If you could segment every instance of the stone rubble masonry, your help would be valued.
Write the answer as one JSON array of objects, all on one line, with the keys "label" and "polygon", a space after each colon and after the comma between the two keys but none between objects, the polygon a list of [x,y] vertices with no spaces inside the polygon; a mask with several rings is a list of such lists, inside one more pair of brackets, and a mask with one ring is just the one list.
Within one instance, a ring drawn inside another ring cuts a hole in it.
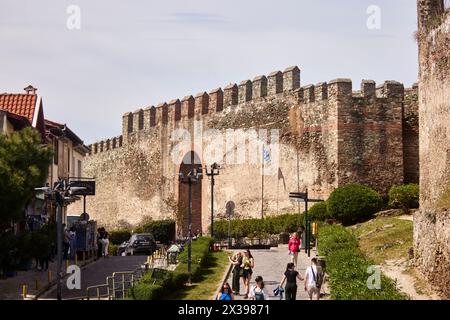
[{"label": "stone rubble masonry", "polygon": [[419,91],[419,106],[420,184],[420,211],[415,214],[414,221],[414,241],[415,261],[416,265],[430,282],[441,292],[444,298],[450,298],[450,156],[450,38],[450,10],[445,11],[443,0],[418,0],[418,20],[419,28],[418,33],[420,74]]},{"label": "stone rubble masonry", "polygon": [[[87,200],[87,212],[102,225],[117,226],[123,221],[137,224],[145,215],[157,220],[175,216],[177,202],[187,203],[187,190],[178,180],[183,157],[193,149],[203,166],[212,164],[203,161],[213,142],[219,142],[219,155],[225,154],[224,158],[217,161],[223,166],[216,178],[214,204],[216,215],[224,216],[227,202],[234,201],[236,217],[261,217],[262,151],[250,152],[249,147],[254,138],[264,138],[264,128],[270,141],[273,128],[279,130],[279,167],[264,178],[264,214],[296,213],[300,208],[289,200],[288,192],[308,189],[312,197],[326,199],[336,187],[349,183],[367,184],[385,194],[393,184],[402,184],[407,176],[418,178],[418,158],[413,152],[418,152],[418,147],[404,144],[418,142],[412,138],[404,139],[403,109],[417,116],[417,94],[414,88],[405,90],[402,84],[389,80],[377,88],[374,81],[363,81],[360,90],[354,92],[351,80],[342,79],[301,87],[299,67],[291,67],[282,72],[278,71],[236,84],[191,96],[124,114],[122,136],[113,138],[109,149],[102,148],[104,141],[91,144],[91,153],[83,163],[83,176],[96,177],[97,195]],[[202,181],[201,194],[196,194],[194,217],[195,227],[205,232],[210,224],[210,181],[205,177]],[[246,139],[246,157],[255,159],[254,163],[236,163],[233,151],[239,137],[233,136],[233,132],[240,132]],[[179,141],[172,136],[176,129],[185,129],[193,139],[186,147],[177,149]],[[223,136],[201,136],[194,126],[195,120],[203,125],[203,133],[212,128]],[[80,214],[83,206],[77,202],[68,209],[75,214]],[[417,162],[404,165],[404,158]],[[413,130],[407,135],[417,135],[417,127]],[[180,209],[181,215],[185,218],[187,213]],[[272,156],[275,149],[269,145]]]}]

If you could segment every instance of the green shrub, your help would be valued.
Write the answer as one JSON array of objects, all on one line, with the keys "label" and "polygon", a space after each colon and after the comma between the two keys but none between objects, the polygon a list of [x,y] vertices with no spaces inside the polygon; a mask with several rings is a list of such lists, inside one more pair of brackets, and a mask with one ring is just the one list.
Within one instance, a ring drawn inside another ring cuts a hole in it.
[{"label": "green shrub", "polygon": [[174,271],[173,273],[172,280],[173,288],[175,289],[180,287],[187,283],[189,279],[189,274],[187,271],[187,265],[186,267],[186,271],[179,269]]},{"label": "green shrub", "polygon": [[115,245],[119,245],[124,242],[129,240],[131,236],[131,232],[130,231],[125,229],[123,229],[119,230],[111,231],[109,234],[109,239],[111,243]]},{"label": "green shrub", "polygon": [[147,284],[147,283],[140,282],[132,287],[130,291],[131,298],[135,300],[157,300],[162,298],[164,290],[162,286],[160,285]]},{"label": "green shrub", "polygon": [[415,184],[406,184],[408,185],[394,186],[389,190],[389,206],[393,208],[402,209],[407,213],[410,209],[419,207],[419,185]]},{"label": "green shrub", "polygon": [[169,243],[175,239],[176,228],[176,224],[174,220],[167,220],[153,221],[143,225],[141,233],[142,232],[146,233],[150,233],[154,235],[156,241],[163,243]]},{"label": "green shrub", "polygon": [[[203,266],[206,261],[211,246],[213,242],[213,239],[209,237],[202,237],[192,241],[191,252],[191,258],[192,264],[197,264]],[[186,263],[187,266],[188,256],[187,243],[182,253],[177,257],[180,263],[179,267]]]},{"label": "green shrub", "polygon": [[318,235],[319,240],[318,245],[318,249],[321,255],[327,256],[331,252],[342,249],[352,249],[357,248],[358,244],[357,239],[344,228],[338,225],[320,225]]},{"label": "green shrub", "polygon": [[108,248],[108,252],[110,256],[117,256],[118,254],[118,245],[113,244],[109,244]]},{"label": "green shrub", "polygon": [[372,261],[366,258],[363,253],[359,250],[357,239],[347,230],[343,226],[335,225],[321,225],[319,229],[318,246],[319,254],[326,256],[326,268],[330,279],[331,299],[336,300],[402,300],[407,298],[405,295],[398,292],[393,281],[385,276],[381,276],[381,289],[369,289],[367,283],[369,275],[368,270],[369,266],[374,265]]},{"label": "green shrub", "polygon": [[320,202],[318,203],[317,203],[308,210],[308,218],[311,222],[312,221],[322,222],[328,219],[333,218],[329,215],[326,202]]},{"label": "green shrub", "polygon": [[[145,274],[136,286],[130,290],[129,294],[132,299],[141,300],[150,300],[161,299],[170,294],[174,291],[185,285],[190,276],[188,272],[187,245],[179,256],[179,264],[173,272],[169,271],[163,279],[158,279],[155,286],[155,279],[152,278],[151,272]],[[198,279],[201,275],[202,268],[206,263],[209,254],[213,239],[208,237],[202,237],[192,241],[191,256],[192,260],[191,267],[191,272],[192,280]]]},{"label": "green shrub", "polygon": [[351,225],[360,222],[368,221],[373,215],[382,208],[383,200],[379,193],[369,187],[355,184],[351,184],[335,189],[327,201],[327,210],[331,217],[342,222],[345,225]]},{"label": "green shrub", "polygon": [[[300,227],[305,225],[304,214],[286,214],[284,215],[268,217],[261,219],[233,219],[231,222],[231,237],[235,238],[239,238],[250,237],[248,238],[263,237],[278,234],[286,232],[291,233],[298,231]],[[214,223],[214,234],[217,239],[224,239],[228,238],[229,220],[219,220]]]}]

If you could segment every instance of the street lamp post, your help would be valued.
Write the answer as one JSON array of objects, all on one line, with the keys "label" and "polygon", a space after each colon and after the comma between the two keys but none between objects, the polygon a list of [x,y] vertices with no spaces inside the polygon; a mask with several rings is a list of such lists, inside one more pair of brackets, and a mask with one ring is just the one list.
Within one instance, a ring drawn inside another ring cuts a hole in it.
[{"label": "street lamp post", "polygon": [[188,218],[188,234],[189,232],[188,241],[188,263],[189,283],[190,285],[192,280],[191,277],[191,254],[192,248],[191,244],[192,240],[192,185],[197,183],[201,179],[202,175],[202,171],[201,167],[199,168],[193,168],[185,177],[183,173],[178,174],[182,183],[188,184],[189,203]]},{"label": "street lamp post", "polygon": [[57,300],[62,300],[62,286],[61,282],[62,274],[61,270],[62,268],[62,258],[63,244],[62,246],[63,231],[62,224],[63,216],[62,212],[65,201],[70,200],[70,196],[73,191],[85,190],[87,188],[81,187],[71,187],[69,183],[68,185],[65,180],[62,179],[55,183],[54,189],[47,187],[39,188],[35,188],[36,191],[43,191],[47,193],[48,197],[56,202],[57,208],[56,216],[57,230],[57,270],[56,274],[57,292]]},{"label": "street lamp post", "polygon": [[208,177],[211,177],[211,224],[210,229],[211,237],[214,237],[214,191],[215,179],[214,177],[219,175],[221,173],[219,172],[220,166],[216,163],[215,163],[211,165],[211,170],[209,173],[206,165],[205,168],[205,172]]},{"label": "street lamp post", "polygon": [[62,214],[63,200],[59,192],[55,193],[56,198],[57,210],[56,220],[57,226],[57,270],[56,274],[57,290],[57,300],[62,300],[62,289],[61,280],[62,258],[62,235],[63,231],[62,224]]}]

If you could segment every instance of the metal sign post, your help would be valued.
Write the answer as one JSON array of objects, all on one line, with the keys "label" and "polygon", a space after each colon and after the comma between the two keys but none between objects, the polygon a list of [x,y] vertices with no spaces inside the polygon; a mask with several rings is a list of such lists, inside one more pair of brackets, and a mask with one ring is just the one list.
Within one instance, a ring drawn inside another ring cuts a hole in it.
[{"label": "metal sign post", "polygon": [[310,256],[310,243],[311,239],[310,230],[311,232],[310,223],[308,217],[308,203],[311,202],[322,202],[325,200],[315,199],[309,199],[308,195],[308,191],[307,189],[305,193],[293,192],[289,193],[289,198],[293,201],[300,202],[304,202],[305,204],[305,230],[306,234],[305,239],[306,243],[305,248],[305,253],[307,253],[309,258]]}]

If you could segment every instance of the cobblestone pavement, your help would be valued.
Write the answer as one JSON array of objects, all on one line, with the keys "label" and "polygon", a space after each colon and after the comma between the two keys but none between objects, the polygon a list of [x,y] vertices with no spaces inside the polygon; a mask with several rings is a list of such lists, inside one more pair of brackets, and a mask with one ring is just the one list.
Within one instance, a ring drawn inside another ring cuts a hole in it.
[{"label": "cobblestone pavement", "polygon": [[[250,286],[252,286],[256,284],[254,280],[257,276],[262,276],[263,278],[271,300],[279,300],[279,297],[274,296],[273,291],[279,284],[286,269],[286,265],[290,262],[287,246],[281,246],[268,250],[252,250],[251,252],[255,260],[255,266]],[[297,270],[304,278],[305,271],[308,266],[310,266],[310,259],[304,252],[300,252],[298,259],[298,266]],[[310,300],[307,294],[304,290],[304,282],[297,281],[298,288],[297,293],[297,300]],[[236,300],[243,300],[245,292],[242,280],[241,279],[240,291],[240,295],[235,297]],[[228,280],[230,286],[232,282],[231,274]],[[311,257],[315,257],[315,253],[312,250]]]},{"label": "cobblestone pavement", "polygon": [[[106,278],[116,272],[121,272],[132,271],[146,262],[148,256],[129,256],[125,257],[119,256],[112,256],[108,258],[102,258],[95,262],[87,266],[81,270],[81,290],[69,290],[66,284],[66,280],[62,280],[62,295],[63,299],[72,299],[86,296],[86,288],[92,286],[98,285],[106,283]],[[46,299],[56,299],[56,286],[43,295],[41,298]]]}]

